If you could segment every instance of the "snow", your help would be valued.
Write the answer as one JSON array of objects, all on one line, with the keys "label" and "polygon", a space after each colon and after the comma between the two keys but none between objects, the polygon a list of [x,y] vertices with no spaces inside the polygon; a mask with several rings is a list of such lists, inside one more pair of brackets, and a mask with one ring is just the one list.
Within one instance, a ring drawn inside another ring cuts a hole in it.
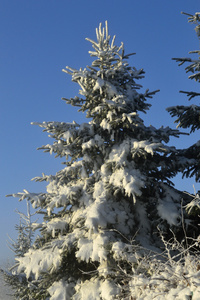
[{"label": "snow", "polygon": [[48,289],[48,291],[51,297],[50,299],[53,300],[63,300],[70,299],[73,294],[74,290],[74,284],[73,282],[69,283],[64,281],[65,280],[62,280],[54,282],[52,286]]},{"label": "snow", "polygon": [[73,296],[74,300],[101,300],[100,297],[100,283],[99,281],[94,279],[94,280],[89,281],[85,281],[85,282],[80,284],[76,286],[76,289],[78,293]]},{"label": "snow", "polygon": [[159,200],[159,203],[157,209],[159,214],[162,219],[167,221],[170,226],[173,225],[178,225],[178,219],[180,216],[179,212],[178,211],[176,206],[173,201],[168,200],[164,199],[166,200]]},{"label": "snow", "polygon": [[82,144],[82,149],[84,153],[87,149],[89,149],[93,147],[97,147],[95,148],[99,147],[99,148],[104,144],[104,140],[102,139],[100,135],[97,134],[93,137],[95,138],[92,138],[86,142]]},{"label": "snow", "polygon": [[65,219],[55,218],[51,220],[46,224],[46,229],[48,234],[50,232],[52,235],[52,237],[55,237],[55,235],[58,231],[62,235],[64,230],[65,230],[68,223]]},{"label": "snow", "polygon": [[157,150],[162,147],[163,149],[163,145],[160,143],[151,143],[147,141],[133,141],[133,146],[134,150],[141,149],[141,148],[145,150],[146,152],[151,154],[153,156],[155,152],[155,150]]},{"label": "snow", "polygon": [[89,262],[90,259],[92,255],[93,247],[93,241],[91,240],[80,238],[82,239],[79,239],[78,243],[78,247],[79,249],[76,254],[76,257],[83,261]]},{"label": "snow", "polygon": [[118,169],[120,170],[116,170],[110,177],[110,178],[109,182],[115,187],[120,188],[124,188],[126,195],[130,196],[132,195],[134,199],[134,202],[136,202],[136,196],[140,196],[142,194],[141,189],[144,185],[144,180],[143,182],[142,177],[143,177],[138,170],[134,170]]},{"label": "snow", "polygon": [[71,141],[69,140],[73,138],[73,134],[70,130],[68,131],[64,133],[63,132],[63,137],[67,142],[68,143]]},{"label": "snow", "polygon": [[95,91],[99,89],[101,94],[102,94],[102,88],[105,84],[104,80],[98,77],[94,86],[93,89]]},{"label": "snow", "polygon": [[118,292],[118,287],[114,284],[111,282],[107,280],[101,281],[97,279],[94,279],[90,281],[86,281],[77,286],[76,287],[77,292],[72,299],[77,300],[102,300],[100,299],[108,300],[112,300],[116,299]]},{"label": "snow", "polygon": [[116,299],[117,293],[118,295],[118,290],[119,290],[116,285],[115,285],[111,282],[107,280],[105,280],[101,285],[101,295],[103,299],[108,300]]},{"label": "snow", "polygon": [[118,94],[117,90],[115,86],[108,82],[106,84],[108,96],[108,99],[112,99],[114,96],[118,95]]},{"label": "snow", "polygon": [[58,268],[61,264],[62,259],[61,256],[62,251],[58,248],[56,248],[52,250],[54,251],[47,249],[42,249],[44,250],[39,249],[35,250],[33,249],[29,249],[29,251],[23,256],[25,257],[19,257],[15,259],[20,263],[20,264],[17,270],[19,274],[22,270],[25,273],[27,278],[29,278],[33,272],[37,281],[41,273],[46,272],[52,272]]},{"label": "snow", "polygon": [[98,232],[98,226],[104,228],[106,227],[107,223],[107,221],[104,215],[104,210],[105,204],[104,206],[104,201],[98,200],[88,208],[87,215],[88,216],[85,222],[85,226],[94,232]]},{"label": "snow", "polygon": [[102,129],[107,130],[110,132],[112,128],[110,123],[107,121],[105,120],[107,119],[103,119],[100,125],[102,128]]},{"label": "snow", "polygon": [[[131,141],[129,140],[125,140],[119,145],[117,145],[113,146],[112,150],[111,150],[107,164],[111,163],[114,164],[115,162],[115,168],[109,178],[109,183],[113,185],[114,187],[122,189],[123,188],[128,196],[132,195],[135,200],[136,195],[140,196],[141,194],[141,188],[144,187],[144,182],[145,178],[143,174],[137,169],[134,169],[134,162],[128,163],[127,161],[127,157],[128,155],[131,151]],[[102,173],[104,177],[108,175],[107,172],[107,167],[103,165],[101,168]]]},{"label": "snow", "polygon": [[112,250],[114,254],[114,258],[119,261],[122,260],[129,261],[131,263],[135,263],[137,261],[136,258],[137,254],[134,250],[133,252],[133,246],[132,248],[131,244],[127,244],[120,241],[121,242],[117,242],[113,243],[112,248]]},{"label": "snow", "polygon": [[93,235],[91,240],[85,239],[83,239],[83,238],[78,241],[78,247],[79,249],[76,254],[76,257],[82,259],[80,260],[88,262],[91,258],[92,261],[98,261],[101,263],[107,260],[107,253],[104,246],[105,245],[108,243],[108,238],[105,236],[100,235],[102,234],[96,234],[94,235]]},{"label": "snow", "polygon": [[159,215],[162,219],[166,220],[170,226],[175,225],[175,226],[180,224],[180,208],[181,202],[177,203],[179,204],[177,205],[176,193],[173,190],[173,189],[163,184],[161,185],[165,190],[165,197],[161,198],[163,199],[158,199],[158,204],[157,208]]}]

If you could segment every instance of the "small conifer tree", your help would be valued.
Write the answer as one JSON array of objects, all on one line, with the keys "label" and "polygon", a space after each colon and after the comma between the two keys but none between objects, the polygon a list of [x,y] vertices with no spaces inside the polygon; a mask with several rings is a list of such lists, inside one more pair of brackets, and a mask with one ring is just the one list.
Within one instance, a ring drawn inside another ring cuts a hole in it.
[{"label": "small conifer tree", "polygon": [[54,139],[54,143],[42,147],[43,150],[66,158],[65,167],[54,175],[38,177],[34,180],[48,182],[46,193],[31,193],[27,191],[12,195],[20,198],[20,200],[27,199],[35,209],[40,209],[44,216],[43,222],[37,225],[41,233],[32,246],[23,256],[17,258],[18,270],[26,275],[27,279],[32,278],[30,289],[20,296],[30,299],[72,299],[76,300],[101,299],[117,299],[119,294],[123,294],[124,278],[116,275],[121,265],[126,269],[127,274],[137,260],[132,245],[134,238],[137,243],[150,249],[160,246],[158,238],[154,233],[159,225],[162,230],[167,231],[169,227],[179,227],[181,220],[181,200],[182,194],[174,188],[171,181],[177,172],[172,166],[171,158],[177,154],[175,147],[167,146],[170,136],[179,137],[179,131],[161,127],[157,129],[152,126],[145,126],[141,116],[149,109],[150,104],[145,101],[157,92],[139,92],[142,87],[138,82],[144,75],[143,69],[131,68],[127,62],[131,54],[125,54],[123,42],[120,46],[115,46],[115,37],[109,37],[107,23],[104,29],[100,27],[96,31],[97,41],[86,39],[92,44],[93,50],[89,52],[94,59],[92,65],[84,69],[77,70],[68,67],[63,71],[72,76],[72,80],[80,85],[79,96],[69,99],[64,98],[66,103],[78,107],[91,121],[84,123],[45,122],[37,124],[50,134]]},{"label": "small conifer tree", "polygon": [[[33,230],[32,221],[31,217],[33,216],[30,211],[30,204],[27,200],[27,214],[21,212],[17,210],[15,211],[19,214],[20,218],[19,224],[16,224],[15,227],[17,234],[17,239],[16,241],[9,236],[9,239],[8,246],[14,253],[16,259],[20,257],[23,257],[25,253],[29,251],[30,247],[32,246],[33,238]],[[13,294],[15,295],[17,299],[27,299],[20,296],[28,289],[28,285],[25,274],[20,274],[15,270],[17,266],[18,265],[14,265],[13,267],[8,270],[2,270],[4,276],[5,282],[9,285],[10,285],[13,290]]]},{"label": "small conifer tree", "polygon": [[32,244],[33,234],[32,222],[31,217],[33,216],[30,211],[30,204],[27,200],[27,214],[21,212],[17,210],[15,211],[19,214],[20,218],[19,225],[17,224],[16,223],[15,228],[17,232],[17,239],[16,241],[9,237],[10,241],[8,244],[9,244],[9,248],[14,252],[16,257],[20,257],[22,256],[28,251]]}]

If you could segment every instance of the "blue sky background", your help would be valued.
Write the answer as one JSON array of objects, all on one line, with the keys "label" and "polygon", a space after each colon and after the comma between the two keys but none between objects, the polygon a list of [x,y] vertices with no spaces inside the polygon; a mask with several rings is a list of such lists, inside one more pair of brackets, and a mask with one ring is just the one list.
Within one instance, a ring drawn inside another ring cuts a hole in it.
[{"label": "blue sky background", "polygon": [[[70,1],[64,0],[1,0],[0,5],[0,151],[0,202],[1,206],[0,215],[0,265],[7,262],[7,258],[12,257],[12,253],[6,245],[7,233],[13,238],[17,236],[14,227],[19,221],[19,217],[13,210],[26,211],[26,203],[18,203],[18,198],[6,198],[4,195],[23,191],[24,188],[33,192],[45,191],[45,184],[31,182],[30,179],[43,173],[54,174],[63,167],[59,160],[48,154],[35,149],[40,146],[51,142],[46,133],[42,133],[41,128],[29,124],[33,121],[49,121],[84,122],[86,117],[81,113],[77,113],[77,109],[66,104],[60,99],[64,97],[69,98],[78,94],[79,87],[71,81],[70,76],[60,71],[67,65],[76,68],[84,67],[92,62],[88,52],[91,48],[90,42],[85,41],[86,36],[95,40],[95,28],[102,22],[108,21],[109,31],[112,36],[116,34],[116,44],[124,43],[126,53],[137,52],[129,61],[130,65],[139,68],[144,68],[146,76],[140,83],[146,88],[152,90],[161,89],[159,93],[151,100],[152,107],[145,118],[146,125],[153,124],[156,128],[162,125],[174,128],[173,120],[165,110],[168,106],[184,104],[188,104],[186,96],[179,94],[179,90],[199,91],[199,85],[187,79],[183,66],[179,68],[172,57],[187,57],[189,51],[199,49],[199,42],[196,36],[193,25],[187,23],[187,17],[180,13],[184,11],[192,14],[200,10],[199,0],[150,0],[114,0],[103,0],[99,1],[85,0]],[[189,137],[184,137],[170,141],[178,148],[186,147],[198,140],[198,133]],[[183,180],[178,177],[176,181],[177,188],[193,192],[194,180]],[[195,184],[195,189],[199,190],[199,184]]]}]

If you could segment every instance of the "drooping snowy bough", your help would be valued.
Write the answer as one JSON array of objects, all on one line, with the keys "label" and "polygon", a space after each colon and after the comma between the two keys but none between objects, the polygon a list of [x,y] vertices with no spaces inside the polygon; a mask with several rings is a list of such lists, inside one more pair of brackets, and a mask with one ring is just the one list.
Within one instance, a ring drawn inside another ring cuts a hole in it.
[{"label": "drooping snowy bough", "polygon": [[57,122],[49,122],[37,123],[55,139],[54,144],[41,147],[43,150],[66,158],[66,166],[55,175],[39,177],[35,181],[48,181],[46,193],[33,194],[26,191],[15,195],[21,199],[28,199],[34,208],[42,210],[45,215],[42,224],[35,224],[35,228],[40,228],[41,233],[34,244],[24,256],[17,258],[18,264],[17,271],[25,274],[29,283],[27,292],[35,299],[68,299],[81,300],[92,299],[125,299],[125,288],[127,293],[127,284],[121,274],[122,269],[127,273],[133,272],[134,266],[138,261],[138,251],[134,250],[138,245],[151,249],[158,249],[160,245],[157,230],[158,225],[162,231],[167,232],[170,226],[175,227],[180,225],[181,217],[181,193],[174,188],[171,179],[177,174],[171,158],[175,156],[177,150],[167,145],[170,136],[179,137],[179,131],[161,127],[157,129],[152,126],[145,126],[140,114],[146,112],[151,105],[145,101],[157,92],[139,92],[142,87],[136,82],[143,77],[144,71],[130,67],[127,61],[130,55],[125,55],[123,43],[119,47],[114,44],[115,37],[111,40],[106,23],[105,29],[100,27],[96,30],[97,41],[86,39],[92,44],[93,50],[89,52],[94,59],[93,64],[85,69],[76,70],[68,67],[63,71],[72,76],[72,80],[80,85],[79,96],[69,99],[64,99],[66,103],[79,107],[80,111],[85,112],[90,121],[84,124]]}]

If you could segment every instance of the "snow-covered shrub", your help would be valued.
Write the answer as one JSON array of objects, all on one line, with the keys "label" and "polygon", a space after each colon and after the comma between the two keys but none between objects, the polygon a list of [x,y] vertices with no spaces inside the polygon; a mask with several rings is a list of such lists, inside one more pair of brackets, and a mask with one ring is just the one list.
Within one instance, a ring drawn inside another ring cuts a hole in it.
[{"label": "snow-covered shrub", "polygon": [[163,252],[154,252],[147,249],[141,248],[135,245],[130,246],[132,249],[131,253],[135,253],[134,257],[135,261],[129,264],[129,268],[123,265],[119,259],[118,267],[118,271],[116,271],[116,276],[120,285],[120,292],[116,298],[126,300],[130,299],[139,300],[149,300],[156,299],[163,300],[165,299],[170,300],[175,299],[177,300],[188,299],[196,300],[200,298],[200,266],[199,257],[200,253],[198,249],[200,245],[197,239],[192,241],[188,247],[185,247],[185,244],[178,242],[175,236],[167,242],[162,235],[161,235],[165,248]]}]

